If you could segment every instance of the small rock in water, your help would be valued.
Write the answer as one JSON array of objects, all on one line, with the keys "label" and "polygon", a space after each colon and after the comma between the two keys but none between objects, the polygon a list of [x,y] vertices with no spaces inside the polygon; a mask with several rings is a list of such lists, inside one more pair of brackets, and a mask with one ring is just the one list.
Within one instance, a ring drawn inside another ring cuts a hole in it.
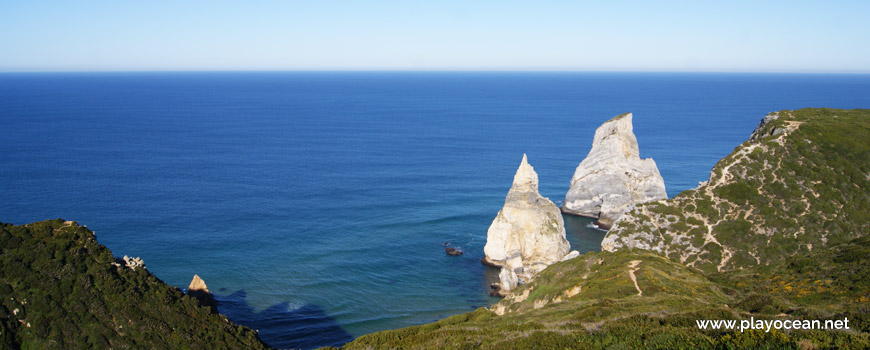
[{"label": "small rock in water", "polygon": [[460,249],[455,248],[451,247],[449,247],[445,249],[446,254],[453,256],[457,256],[462,255],[465,253]]}]

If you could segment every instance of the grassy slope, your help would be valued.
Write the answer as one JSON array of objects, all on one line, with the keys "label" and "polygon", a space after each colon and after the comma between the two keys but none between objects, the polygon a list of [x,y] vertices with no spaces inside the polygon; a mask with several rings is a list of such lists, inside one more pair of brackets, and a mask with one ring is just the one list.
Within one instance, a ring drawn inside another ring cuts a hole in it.
[{"label": "grassy slope", "polygon": [[[535,280],[491,308],[496,310],[503,306],[509,311],[502,316],[484,308],[425,325],[374,333],[360,337],[344,347],[348,349],[400,348],[405,349],[567,349],[611,348],[616,349],[647,348],[721,349],[751,347],[762,348],[824,348],[829,347],[870,348],[870,304],[867,299],[870,288],[870,264],[865,259],[870,250],[870,237],[834,246],[830,251],[818,251],[757,269],[705,276],[701,272],[649,252],[631,251],[592,253],[549,267]],[[696,319],[750,319],[849,319],[853,332],[811,331],[772,332],[748,331],[744,332],[697,330]],[[639,296],[628,274],[630,262],[640,260],[634,275],[643,294]],[[565,297],[566,293],[579,285],[581,291],[572,297]],[[816,268],[810,261],[825,268]]]},{"label": "grassy slope", "polygon": [[97,243],[93,232],[72,222],[53,220],[19,226],[0,224],[0,333],[0,349],[82,349],[95,348],[137,349],[146,348],[196,349],[268,349],[251,329],[232,324],[222,315],[200,305],[197,300],[164,283],[143,268],[133,270],[124,266],[113,266],[114,258],[108,248]]},{"label": "grassy slope", "polygon": [[696,189],[686,191],[670,200],[641,205],[616,223],[603,242],[604,250],[612,250],[637,247],[656,251],[690,266],[709,272],[769,264],[794,254],[803,254],[864,235],[870,228],[870,144],[870,110],[804,109],[778,112],[778,118],[764,125],[753,134],[756,138],[737,147],[734,152],[717,163],[708,182]]},{"label": "grassy slope", "polygon": [[[654,348],[870,348],[870,285],[869,238],[863,237],[870,228],[870,176],[870,110],[807,109],[780,112],[780,118],[757,130],[758,140],[744,143],[716,165],[708,185],[682,193],[673,200],[642,206],[626,223],[638,225],[613,232],[634,239],[650,236],[650,247],[662,243],[661,255],[646,249],[619,249],[614,252],[591,253],[549,267],[533,282],[520,288],[496,305],[429,324],[365,335],[344,346],[349,349],[400,348],[404,349],[459,348],[475,349]],[[750,319],[849,319],[853,331],[740,332],[696,329],[696,319]],[[789,132],[772,135],[776,127]],[[637,289],[631,279],[629,271],[634,271]],[[644,229],[648,235],[632,235]]]}]

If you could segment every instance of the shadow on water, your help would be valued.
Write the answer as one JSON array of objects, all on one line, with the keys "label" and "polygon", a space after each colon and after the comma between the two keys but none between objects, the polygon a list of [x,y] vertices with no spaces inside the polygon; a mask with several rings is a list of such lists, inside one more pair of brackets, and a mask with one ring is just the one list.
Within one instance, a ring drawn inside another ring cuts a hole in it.
[{"label": "shadow on water", "polygon": [[593,225],[594,219],[583,217],[563,214],[567,238],[571,246],[571,250],[576,250],[583,254],[590,251],[601,251],[601,243],[607,231],[598,229]]},{"label": "shadow on water", "polygon": [[322,307],[312,304],[306,304],[297,308],[286,302],[276,304],[258,313],[247,303],[245,290],[240,290],[230,295],[217,298],[219,302],[218,310],[234,322],[259,331],[259,335],[262,340],[271,346],[280,349],[296,348],[311,349],[326,346],[340,346],[352,340],[353,336],[341,328],[336,320],[328,316]]}]

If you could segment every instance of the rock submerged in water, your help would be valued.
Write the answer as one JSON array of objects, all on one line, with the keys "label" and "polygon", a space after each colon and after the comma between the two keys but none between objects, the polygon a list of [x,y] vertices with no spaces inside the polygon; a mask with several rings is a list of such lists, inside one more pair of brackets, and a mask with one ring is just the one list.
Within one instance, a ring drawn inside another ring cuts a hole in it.
[{"label": "rock submerged in water", "polygon": [[517,284],[518,279],[530,280],[538,273],[549,265],[559,261],[568,253],[570,247],[566,237],[563,219],[558,207],[550,200],[541,196],[538,191],[538,176],[524,154],[520,165],[514,177],[513,184],[507,195],[504,206],[498,213],[487,232],[487,242],[484,248],[485,256],[481,261],[486,265],[502,268],[499,285],[502,293],[512,290]]},{"label": "rock submerged in water", "polygon": [[571,184],[562,208],[563,212],[597,219],[596,224],[603,229],[609,229],[613,224],[618,219],[635,204],[667,198],[664,182],[653,159],[640,159],[637,139],[633,133],[632,114],[627,113],[612,118],[596,129],[592,147],[586,158],[579,164],[571,180]]},{"label": "rock submerged in water", "polygon": [[460,248],[456,247],[451,247],[451,242],[447,241],[449,242],[444,242],[445,252],[448,255],[452,256],[456,256],[463,255],[464,251]]},{"label": "rock submerged in water", "polygon": [[199,300],[203,306],[207,306],[214,307],[218,304],[212,293],[208,290],[207,286],[203,280],[199,276],[195,274],[192,280],[189,285],[188,289],[187,294]]},{"label": "rock submerged in water", "polygon": [[447,247],[446,249],[445,247],[445,252],[447,255],[456,256],[462,255],[465,253],[460,249],[459,249],[451,247]]}]

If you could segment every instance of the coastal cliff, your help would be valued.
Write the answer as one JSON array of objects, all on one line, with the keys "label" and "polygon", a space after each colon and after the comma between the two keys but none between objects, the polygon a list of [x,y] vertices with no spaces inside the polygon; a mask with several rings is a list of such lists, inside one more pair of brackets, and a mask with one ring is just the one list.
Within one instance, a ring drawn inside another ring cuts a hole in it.
[{"label": "coastal cliff", "polygon": [[239,349],[268,349],[252,329],[234,324],[225,317],[174,287],[167,285],[144,268],[141,259],[116,259],[108,248],[98,243],[93,232],[73,222],[58,219],[22,225],[0,224],[0,348],[5,349],[128,349],[207,349],[216,348]]},{"label": "coastal cliff", "polygon": [[652,158],[640,159],[637,140],[633,132],[632,113],[627,113],[615,117],[602,124],[595,132],[592,147],[585,159],[577,167],[573,176],[562,208],[563,212],[597,219],[597,224],[600,228],[607,229],[635,204],[658,200],[667,198],[664,182]]},{"label": "coastal cliff", "polygon": [[714,166],[708,181],[669,200],[638,205],[610,230],[602,242],[602,250],[640,249],[653,251],[690,266],[709,272],[729,270],[769,264],[794,255],[801,255],[865,235],[870,231],[870,155],[870,130],[867,110],[805,109],[775,112],[764,117],[749,139]]},{"label": "coastal cliff", "polygon": [[524,154],[502,208],[496,216],[487,232],[487,242],[484,248],[485,256],[483,260],[484,264],[501,267],[500,280],[500,289],[505,292],[512,290],[517,285],[519,277],[528,281],[547,266],[561,260],[569,251],[563,219],[557,206],[550,200],[541,196],[538,191],[538,176]]}]

